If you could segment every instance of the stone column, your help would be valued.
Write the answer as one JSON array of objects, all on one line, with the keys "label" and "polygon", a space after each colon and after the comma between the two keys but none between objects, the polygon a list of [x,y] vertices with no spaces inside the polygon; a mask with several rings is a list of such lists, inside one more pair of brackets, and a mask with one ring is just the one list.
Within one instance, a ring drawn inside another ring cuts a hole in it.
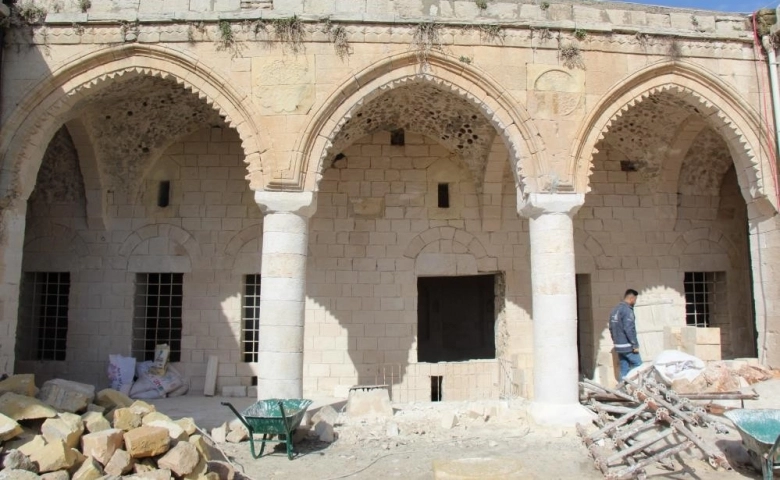
[{"label": "stone column", "polygon": [[534,358],[534,397],[531,412],[537,423],[558,424],[571,424],[589,419],[589,412],[579,404],[578,386],[577,309],[575,274],[575,260],[572,218],[584,202],[584,194],[530,194],[523,197],[518,191],[518,212],[529,219],[532,286],[532,307]]},{"label": "stone column", "polygon": [[16,335],[18,318],[18,312],[23,253],[26,219],[26,202],[19,202],[19,205],[10,206],[0,212],[0,369],[10,374],[14,372]]},{"label": "stone column", "polygon": [[302,398],[304,326],[304,314],[309,220],[316,210],[316,194],[312,192],[255,192],[255,200],[264,213],[262,254],[258,373],[258,398]]}]

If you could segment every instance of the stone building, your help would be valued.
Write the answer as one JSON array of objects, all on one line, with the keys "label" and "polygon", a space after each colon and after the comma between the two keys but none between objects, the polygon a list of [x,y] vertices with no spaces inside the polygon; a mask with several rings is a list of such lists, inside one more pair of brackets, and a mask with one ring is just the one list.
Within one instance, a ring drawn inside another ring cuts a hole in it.
[{"label": "stone building", "polygon": [[765,364],[780,368],[778,283],[777,166],[767,65],[748,16],[603,3],[537,3],[518,0],[91,0],[20,0],[12,9],[2,62],[0,170],[0,362],[5,370],[104,384],[108,354],[120,353],[146,360],[157,343],[170,343],[173,360],[191,380],[194,392],[203,388],[208,357],[219,357],[218,387],[256,386],[260,397],[342,394],[352,384],[391,384],[394,400],[419,400],[533,397],[541,415],[576,405],[579,375],[615,381],[606,318],[626,287],[641,291],[637,314],[645,354],[663,349],[665,327],[720,327],[718,357],[757,357]]}]

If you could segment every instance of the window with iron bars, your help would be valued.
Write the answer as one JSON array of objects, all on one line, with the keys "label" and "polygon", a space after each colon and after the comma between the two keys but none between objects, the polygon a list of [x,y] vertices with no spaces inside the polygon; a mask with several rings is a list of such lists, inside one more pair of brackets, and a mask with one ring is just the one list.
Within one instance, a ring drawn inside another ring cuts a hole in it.
[{"label": "window with iron bars", "polygon": [[259,355],[259,331],[260,309],[261,277],[259,274],[251,274],[245,276],[245,285],[243,302],[242,325],[242,353],[244,362],[257,362]]},{"label": "window with iron bars", "polygon": [[703,327],[711,327],[719,306],[724,304],[726,291],[725,284],[725,272],[685,272],[684,283],[686,306],[686,324],[690,326]]},{"label": "window with iron bars", "polygon": [[24,360],[38,360],[61,361],[66,360],[70,282],[70,272],[34,272],[23,274],[19,310],[19,317],[17,349],[17,357]]},{"label": "window with iron bars", "polygon": [[168,344],[170,348],[170,362],[178,362],[181,358],[182,317],[183,293],[183,273],[139,273],[136,277],[136,287],[133,332],[133,355],[140,361],[154,360],[155,345]]}]

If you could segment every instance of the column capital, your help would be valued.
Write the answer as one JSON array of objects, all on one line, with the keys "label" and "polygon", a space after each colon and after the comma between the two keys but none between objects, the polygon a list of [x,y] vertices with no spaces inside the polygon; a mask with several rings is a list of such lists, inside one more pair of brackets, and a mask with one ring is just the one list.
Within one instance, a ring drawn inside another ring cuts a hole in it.
[{"label": "column capital", "polygon": [[291,213],[303,217],[309,218],[313,216],[317,208],[317,193],[309,191],[292,192],[255,191],[255,200],[258,205],[265,215],[276,213]]},{"label": "column capital", "polygon": [[554,194],[544,193],[531,193],[523,195],[518,194],[518,213],[522,216],[530,218],[536,218],[542,215],[551,214],[565,214],[571,217],[576,214],[579,209],[584,203],[584,194],[562,194],[558,193]]}]

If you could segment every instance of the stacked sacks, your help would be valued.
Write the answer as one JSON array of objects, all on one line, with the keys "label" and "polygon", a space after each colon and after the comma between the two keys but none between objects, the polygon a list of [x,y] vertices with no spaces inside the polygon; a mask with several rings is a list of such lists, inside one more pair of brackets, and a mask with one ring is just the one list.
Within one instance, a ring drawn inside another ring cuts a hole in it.
[{"label": "stacked sacks", "polygon": [[115,390],[107,389],[96,393],[93,386],[58,379],[47,382],[38,391],[32,375],[17,375],[0,382],[0,439],[2,443],[0,479],[94,480],[107,476],[143,479],[233,480],[240,477],[224,456],[207,437],[202,436],[191,418],[174,420],[157,411],[154,406],[142,401],[135,401]]}]

